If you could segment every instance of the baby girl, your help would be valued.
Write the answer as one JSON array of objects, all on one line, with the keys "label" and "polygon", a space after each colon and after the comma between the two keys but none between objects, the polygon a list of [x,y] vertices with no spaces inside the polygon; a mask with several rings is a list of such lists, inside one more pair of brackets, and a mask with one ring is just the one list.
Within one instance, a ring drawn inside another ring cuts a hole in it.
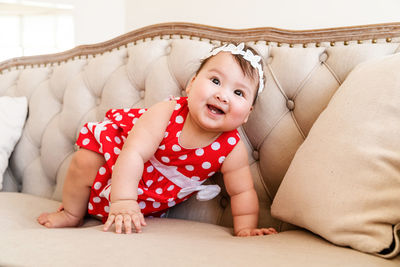
[{"label": "baby girl", "polygon": [[38,217],[38,223],[50,228],[79,226],[87,212],[101,218],[105,224],[103,229],[107,232],[114,223],[116,233],[131,233],[133,228],[139,233],[146,224],[144,216],[161,216],[167,209],[180,203],[196,193],[199,200],[210,200],[220,192],[218,185],[202,185],[206,180],[219,170],[223,174],[224,185],[230,197],[235,235],[242,236],[273,234],[277,231],[272,228],[258,228],[258,201],[249,167],[246,148],[238,133],[237,128],[247,121],[258,94],[263,90],[264,82],[261,58],[255,51],[243,44],[238,45],[230,44],[215,48],[202,62],[198,70],[186,87],[187,97],[175,98],[158,103],[148,109],[121,109],[108,111],[105,120],[99,123],[87,123],[81,130],[77,143],[80,148],[74,155],[68,170],[64,186],[62,205],[56,212],[43,214]]}]

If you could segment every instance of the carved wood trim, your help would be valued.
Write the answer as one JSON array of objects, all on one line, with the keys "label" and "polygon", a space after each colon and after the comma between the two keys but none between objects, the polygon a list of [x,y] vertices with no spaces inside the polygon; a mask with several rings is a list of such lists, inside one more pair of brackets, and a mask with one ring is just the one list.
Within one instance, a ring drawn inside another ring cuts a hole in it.
[{"label": "carved wood trim", "polygon": [[137,41],[151,38],[169,36],[180,36],[183,38],[190,38],[194,37],[211,40],[216,40],[224,42],[253,42],[262,41],[293,45],[298,44],[306,45],[312,43],[318,44],[325,42],[330,43],[384,39],[390,40],[396,37],[400,37],[400,22],[393,23],[366,25],[323,29],[294,31],[268,27],[243,29],[231,29],[191,23],[175,22],[157,24],[137,29],[105,42],[95,44],[78,46],[70,50],[64,52],[52,54],[14,58],[0,63],[0,72],[6,69],[21,66],[29,66],[53,64],[69,60],[76,57],[101,54]]}]

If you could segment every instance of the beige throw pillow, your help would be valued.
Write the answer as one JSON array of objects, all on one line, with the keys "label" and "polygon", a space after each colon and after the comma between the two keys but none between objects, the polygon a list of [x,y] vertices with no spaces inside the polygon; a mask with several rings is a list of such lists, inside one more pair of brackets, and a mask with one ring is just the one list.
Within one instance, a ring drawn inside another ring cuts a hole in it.
[{"label": "beige throw pillow", "polygon": [[280,186],[272,205],[272,214],[277,218],[307,229],[338,245],[351,247],[367,253],[375,253],[383,257],[394,257],[399,253],[400,215],[400,53],[361,64],[352,71],[333,97],[313,126],[307,138],[297,152]]}]

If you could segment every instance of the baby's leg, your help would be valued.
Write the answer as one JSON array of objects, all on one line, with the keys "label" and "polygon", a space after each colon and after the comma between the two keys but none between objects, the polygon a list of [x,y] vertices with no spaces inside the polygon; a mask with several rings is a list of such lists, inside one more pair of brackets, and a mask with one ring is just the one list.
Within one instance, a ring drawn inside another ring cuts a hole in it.
[{"label": "baby's leg", "polygon": [[80,226],[87,211],[87,207],[90,194],[90,189],[99,169],[105,162],[103,156],[90,150],[84,149],[80,149],[74,154],[67,172],[63,190],[63,209],[52,213],[43,213],[37,219],[39,223],[50,228],[69,227]]}]

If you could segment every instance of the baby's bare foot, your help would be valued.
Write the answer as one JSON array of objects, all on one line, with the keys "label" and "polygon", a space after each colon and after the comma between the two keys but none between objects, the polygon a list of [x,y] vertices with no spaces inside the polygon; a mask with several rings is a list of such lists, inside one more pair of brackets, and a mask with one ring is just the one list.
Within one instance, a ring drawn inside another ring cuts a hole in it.
[{"label": "baby's bare foot", "polygon": [[83,221],[82,218],[77,217],[69,213],[64,210],[61,210],[56,212],[50,213],[44,213],[40,215],[37,219],[38,222],[42,225],[48,228],[55,228],[72,227],[76,227],[82,224]]}]

